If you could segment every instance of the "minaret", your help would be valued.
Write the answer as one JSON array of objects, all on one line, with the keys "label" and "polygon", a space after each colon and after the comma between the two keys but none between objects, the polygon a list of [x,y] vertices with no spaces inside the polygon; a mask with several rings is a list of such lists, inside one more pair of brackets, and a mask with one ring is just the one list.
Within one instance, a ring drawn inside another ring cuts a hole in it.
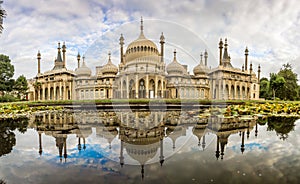
[{"label": "minaret", "polygon": [[80,57],[79,51],[77,57],[78,65],[78,69],[80,66],[80,61],[81,55]]},{"label": "minaret", "polygon": [[242,155],[245,149],[244,146],[245,148],[244,143],[244,136],[245,132],[243,130],[242,135],[242,140],[241,149]]},{"label": "minaret", "polygon": [[252,65],[252,61],[250,64],[250,72],[251,74],[253,70]]},{"label": "minaret", "polygon": [[123,56],[124,54],[123,53],[124,39],[123,35],[122,33],[119,40],[120,42],[120,59],[121,63],[125,64],[124,63],[124,59]]},{"label": "minaret", "polygon": [[222,54],[223,44],[222,39],[221,37],[219,44],[220,54],[219,61],[219,65],[222,65]]},{"label": "minaret", "polygon": [[248,60],[248,54],[249,52],[247,47],[246,46],[245,53],[245,69],[247,72]]},{"label": "minaret", "polygon": [[62,62],[61,53],[60,41],[59,43],[58,41],[58,49],[57,62]]},{"label": "minaret", "polygon": [[244,69],[244,63],[242,66],[242,72],[246,71]]},{"label": "minaret", "polygon": [[230,61],[230,57],[228,53],[227,46],[228,48],[227,38],[225,38],[224,51],[223,55],[223,59],[229,59]]},{"label": "minaret", "polygon": [[63,68],[66,68],[66,46],[64,41],[62,46],[63,58]]},{"label": "minaret", "polygon": [[37,54],[38,66],[38,74],[42,73],[40,71],[40,65],[41,55],[39,50]]},{"label": "minaret", "polygon": [[260,83],[260,78],[261,68],[259,63],[258,70],[258,83]]},{"label": "minaret", "polygon": [[207,66],[208,53],[206,49],[204,53],[205,66]]},{"label": "minaret", "polygon": [[161,51],[160,55],[161,53],[161,62],[164,62],[164,48],[165,38],[163,34],[163,31],[160,37]]}]

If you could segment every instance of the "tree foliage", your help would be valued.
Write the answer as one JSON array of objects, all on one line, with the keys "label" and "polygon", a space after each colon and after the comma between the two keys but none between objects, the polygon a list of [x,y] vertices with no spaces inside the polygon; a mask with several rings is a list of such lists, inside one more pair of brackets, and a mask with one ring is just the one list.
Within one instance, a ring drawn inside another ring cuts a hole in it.
[{"label": "tree foliage", "polygon": [[270,83],[269,81],[270,91],[271,89],[273,96],[274,101],[276,97],[276,92],[284,87],[285,82],[286,83],[285,79],[277,74],[273,73],[270,73]]},{"label": "tree foliage", "polygon": [[6,16],[6,11],[5,10],[1,8],[2,1],[0,0],[0,33],[2,33],[3,29],[3,20]]},{"label": "tree foliage", "polygon": [[282,88],[279,89],[278,92],[277,92],[280,97],[285,100],[296,100],[298,97],[298,89],[297,78],[297,74],[292,71],[292,65],[288,63],[286,65],[285,63],[278,73],[278,76],[280,76],[284,78],[285,82]]},{"label": "tree foliage", "polygon": [[14,86],[14,90],[17,92],[17,96],[19,99],[23,99],[25,96],[28,89],[28,85],[27,80],[24,75],[20,75],[22,76],[19,76],[15,82]]},{"label": "tree foliage", "polygon": [[10,60],[8,56],[1,54],[0,55],[0,92],[2,92],[2,93],[11,91],[13,88],[14,80],[12,78],[14,74],[14,66],[12,65]]}]

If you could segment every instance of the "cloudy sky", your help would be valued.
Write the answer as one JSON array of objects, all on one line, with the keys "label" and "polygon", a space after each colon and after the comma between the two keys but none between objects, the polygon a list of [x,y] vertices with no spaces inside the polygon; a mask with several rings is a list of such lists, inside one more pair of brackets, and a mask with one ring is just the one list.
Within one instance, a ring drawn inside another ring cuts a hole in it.
[{"label": "cloudy sky", "polygon": [[259,0],[245,1],[223,0],[204,0],[174,1],[168,0],[156,2],[134,0],[130,1],[112,0],[91,0],[87,1],[77,0],[30,0],[22,0],[12,1],[4,0],[2,6],[7,12],[7,16],[4,20],[4,30],[0,38],[0,53],[9,55],[15,67],[15,77],[23,74],[29,78],[33,77],[37,74],[36,54],[39,49],[42,55],[42,72],[52,69],[57,50],[57,43],[65,41],[67,48],[67,69],[76,69],[76,56],[79,51],[81,55],[86,55],[87,65],[92,68],[107,62],[107,52],[112,51],[113,63],[119,64],[119,37],[122,32],[125,38],[125,46],[138,37],[140,16],[144,17],[144,30],[146,37],[158,44],[159,35],[163,32],[166,38],[166,60],[167,64],[172,58],[172,50],[176,49],[178,54],[177,58],[181,63],[189,65],[190,72],[199,61],[200,53],[207,49],[209,53],[209,65],[213,67],[217,65],[219,39],[227,37],[229,42],[229,50],[233,65],[240,69],[244,59],[244,49],[248,45],[250,58],[256,71],[259,63],[262,67],[262,76],[268,76],[270,72],[275,72],[286,62],[291,62],[296,72],[300,75],[299,54],[300,44],[297,43],[300,38],[300,4],[295,0],[282,1],[274,0]]}]

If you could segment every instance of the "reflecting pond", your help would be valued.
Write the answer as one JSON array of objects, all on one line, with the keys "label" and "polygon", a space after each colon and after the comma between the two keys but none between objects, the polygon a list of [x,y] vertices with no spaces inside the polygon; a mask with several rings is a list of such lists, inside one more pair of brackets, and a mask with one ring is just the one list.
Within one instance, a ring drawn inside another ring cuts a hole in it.
[{"label": "reflecting pond", "polygon": [[297,183],[300,179],[298,172],[300,168],[300,127],[297,118],[227,117],[199,115],[199,110],[175,111],[128,111],[124,110],[115,112],[93,111],[84,111],[57,113],[44,112],[35,114],[29,117],[0,120],[0,179],[7,183],[126,183],[181,183],[185,182],[193,183]]}]

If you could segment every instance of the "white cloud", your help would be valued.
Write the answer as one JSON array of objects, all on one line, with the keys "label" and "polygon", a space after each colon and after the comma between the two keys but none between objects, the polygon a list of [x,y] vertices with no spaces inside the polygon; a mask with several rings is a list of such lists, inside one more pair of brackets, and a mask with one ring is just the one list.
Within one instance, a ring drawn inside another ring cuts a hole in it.
[{"label": "white cloud", "polygon": [[[163,1],[156,3],[149,1],[102,1],[56,0],[50,1],[34,0],[29,3],[25,0],[5,2],[2,7],[7,11],[8,15],[4,22],[4,31],[0,38],[0,53],[6,54],[10,56],[16,69],[15,76],[23,74],[28,77],[36,76],[36,54],[39,49],[42,54],[42,72],[51,69],[56,55],[57,41],[66,41],[68,48],[67,52],[68,56],[67,67],[71,69],[75,69],[77,52],[84,53],[98,39],[108,31],[117,31],[109,41],[104,44],[114,49],[113,58],[115,65],[119,62],[118,46],[119,33],[118,26],[134,20],[133,27],[128,28],[124,34],[127,44],[137,37],[138,33],[136,29],[141,15],[145,18],[145,28],[146,36],[152,39],[158,39],[161,31],[165,32],[166,41],[172,41],[173,34],[178,38],[176,45],[181,45],[189,52],[189,56],[178,53],[179,60],[184,63],[189,60],[196,60],[188,63],[190,72],[198,60],[200,52],[207,48],[209,52],[209,63],[213,66],[217,65],[214,58],[218,58],[218,42],[220,37],[228,37],[230,52],[234,66],[240,68],[243,63],[245,46],[247,45],[250,51],[250,60],[254,63],[255,71],[258,64],[262,65],[262,76],[268,76],[269,72],[277,70],[286,62],[294,63],[295,71],[300,73],[300,69],[296,63],[299,57],[299,45],[297,41],[300,37],[298,29],[300,24],[300,5],[296,0],[286,1],[278,1],[274,0],[268,1],[234,1],[230,0],[214,1],[199,0],[195,1]],[[105,63],[107,59],[107,49],[104,49],[97,60]],[[173,59],[172,47],[166,47],[166,57]],[[179,31],[180,26],[187,31]],[[163,22],[169,22],[164,27]],[[189,37],[183,33],[190,33]],[[192,38],[187,40],[181,38]]]}]

